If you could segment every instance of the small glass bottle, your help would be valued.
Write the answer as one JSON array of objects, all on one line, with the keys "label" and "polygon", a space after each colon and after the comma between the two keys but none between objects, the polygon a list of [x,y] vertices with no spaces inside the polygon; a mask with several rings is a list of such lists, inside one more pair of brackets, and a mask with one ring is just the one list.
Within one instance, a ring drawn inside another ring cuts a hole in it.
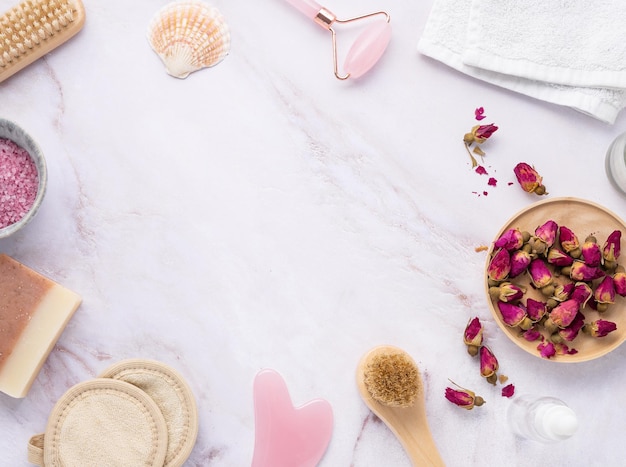
[{"label": "small glass bottle", "polygon": [[626,195],[626,133],[622,133],[612,142],[608,149],[605,161],[605,168],[607,176],[610,182],[617,190]]},{"label": "small glass bottle", "polygon": [[507,420],[514,433],[525,438],[547,443],[561,441],[571,437],[576,431],[578,427],[578,420],[574,411],[558,398],[545,396],[522,395],[514,398],[507,410]]}]

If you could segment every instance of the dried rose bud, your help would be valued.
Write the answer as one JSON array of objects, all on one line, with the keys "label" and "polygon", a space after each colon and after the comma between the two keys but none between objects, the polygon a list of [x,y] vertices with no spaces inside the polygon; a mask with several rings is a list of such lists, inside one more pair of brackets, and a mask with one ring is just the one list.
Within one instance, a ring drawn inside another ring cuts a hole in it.
[{"label": "dried rose bud", "polygon": [[510,260],[511,266],[509,276],[512,278],[516,277],[526,271],[531,261],[531,254],[523,250],[517,250],[511,254]]},{"label": "dried rose bud", "polygon": [[564,341],[573,341],[577,336],[579,332],[585,324],[585,317],[582,313],[578,312],[576,316],[572,322],[569,326],[563,329],[559,329],[558,334]]},{"label": "dried rose bud", "polygon": [[502,317],[503,322],[510,327],[516,327],[518,326],[522,329],[529,329],[532,325],[532,321],[528,318],[526,310],[521,306],[499,301],[497,304],[499,310]]},{"label": "dried rose bud", "polygon": [[545,186],[542,183],[542,178],[535,169],[526,163],[518,163],[514,169],[514,172],[519,183],[523,190],[529,193],[534,193],[538,195],[543,195],[547,194]]},{"label": "dried rose bud", "polygon": [[482,376],[485,377],[488,382],[495,385],[497,380],[497,375],[496,373],[499,367],[498,361],[495,356],[488,347],[482,346],[480,349],[480,371]]},{"label": "dried rose bud", "polygon": [[589,334],[594,337],[604,337],[617,329],[616,323],[600,319],[587,324],[583,327],[583,331]]},{"label": "dried rose bud", "polygon": [[477,355],[479,347],[482,345],[483,339],[483,327],[478,317],[469,320],[464,332],[464,342],[468,348],[468,353],[473,356]]},{"label": "dried rose bud", "polygon": [[613,278],[610,276],[605,276],[605,277],[596,288],[594,294],[594,298],[598,303],[605,304],[612,304],[615,302],[615,298],[616,292]]},{"label": "dried rose bud", "polygon": [[489,279],[498,282],[505,280],[508,276],[511,268],[510,257],[509,253],[506,249],[502,248],[497,250],[495,254],[492,258],[489,264],[487,272]]},{"label": "dried rose bud", "polygon": [[553,295],[554,299],[560,302],[569,299],[575,287],[573,283],[569,282],[565,284],[560,284],[555,287],[555,291]]},{"label": "dried rose bud", "polygon": [[499,289],[498,299],[503,302],[513,302],[517,301],[523,297],[526,290],[518,286],[509,282],[504,282],[500,284]]},{"label": "dried rose bud", "polygon": [[509,229],[500,236],[500,238],[493,244],[497,248],[504,248],[510,251],[518,250],[523,246],[524,240],[522,233],[519,229]]},{"label": "dried rose bud", "polygon": [[621,231],[615,230],[608,236],[607,240],[602,249],[602,253],[604,260],[612,262],[617,261],[620,255],[620,249]]},{"label": "dried rose bud", "polygon": [[491,137],[494,132],[498,130],[498,127],[493,124],[482,125],[476,126],[472,128],[472,133],[475,137],[477,142],[481,143],[490,137]]},{"label": "dried rose bud", "polygon": [[467,410],[471,410],[476,406],[481,406],[485,403],[484,399],[480,396],[476,396],[474,392],[469,390],[464,389],[460,390],[456,390],[446,386],[445,393],[445,398],[454,404]]},{"label": "dried rose bud", "polygon": [[598,267],[593,267],[588,265],[581,261],[576,260],[570,267],[570,271],[569,274],[571,279],[578,281],[582,281],[589,282],[604,276],[604,272]]},{"label": "dried rose bud", "polygon": [[503,387],[501,393],[503,397],[511,398],[514,395],[515,391],[515,386],[512,384],[508,384],[507,386]]},{"label": "dried rose bud", "polygon": [[614,274],[613,279],[616,293],[622,297],[626,297],[626,272],[618,272]]},{"label": "dried rose bud", "polygon": [[[572,298],[561,303],[551,310],[549,316],[548,321],[550,321],[560,328],[565,328],[569,326],[575,318],[579,310],[579,303]],[[548,322],[546,322],[546,328],[550,328]]]},{"label": "dried rose bud", "polygon": [[579,241],[577,237],[572,230],[565,226],[560,226],[559,233],[559,239],[561,246],[565,252],[570,253],[581,247]]},{"label": "dried rose bud", "polygon": [[531,321],[536,322],[540,321],[546,314],[548,310],[546,303],[541,301],[535,300],[531,298],[527,298],[526,303],[526,312],[528,316]]},{"label": "dried rose bud", "polygon": [[528,268],[532,282],[535,286],[540,289],[549,285],[553,283],[553,278],[552,274],[545,263],[541,259],[535,258],[537,259],[532,260]]},{"label": "dried rose bud", "polygon": [[581,255],[583,262],[587,265],[592,267],[596,267],[600,266],[602,258],[602,253],[600,248],[598,244],[594,242],[590,241],[586,241],[583,245],[581,251]]},{"label": "dried rose bud", "polygon": [[556,355],[556,349],[554,343],[550,342],[542,342],[537,346],[537,350],[540,352],[540,356],[543,358],[549,359],[555,355]]},{"label": "dried rose bud", "polygon": [[534,327],[528,330],[527,330],[522,333],[522,337],[527,341],[532,342],[538,340],[543,340],[543,336],[540,331]]},{"label": "dried rose bud", "polygon": [[548,250],[547,259],[548,263],[552,264],[559,267],[571,266],[574,260],[573,258],[557,248],[553,247]]},{"label": "dried rose bud", "polygon": [[535,237],[541,240],[545,243],[547,248],[551,248],[555,241],[558,229],[558,225],[553,220],[549,220],[535,230]]},{"label": "dried rose bud", "polygon": [[593,291],[587,283],[583,282],[577,282],[574,286],[574,288],[570,296],[570,298],[575,300],[579,303],[580,309],[585,307],[589,300],[593,295]]}]

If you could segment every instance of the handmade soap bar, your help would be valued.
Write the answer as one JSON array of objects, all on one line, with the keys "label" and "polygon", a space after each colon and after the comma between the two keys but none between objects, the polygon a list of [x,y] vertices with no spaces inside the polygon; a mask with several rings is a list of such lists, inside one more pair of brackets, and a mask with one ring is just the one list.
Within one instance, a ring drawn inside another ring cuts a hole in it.
[{"label": "handmade soap bar", "polygon": [[73,314],[82,301],[80,296],[43,276],[4,254],[0,254],[0,390],[10,396],[19,398],[25,396],[50,352]]}]

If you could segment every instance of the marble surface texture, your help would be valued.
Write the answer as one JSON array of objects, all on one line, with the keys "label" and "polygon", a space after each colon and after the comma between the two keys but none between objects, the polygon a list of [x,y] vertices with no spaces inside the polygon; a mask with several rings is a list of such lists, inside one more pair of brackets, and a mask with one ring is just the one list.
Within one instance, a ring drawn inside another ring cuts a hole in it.
[{"label": "marble surface texture", "polygon": [[[383,0],[339,1],[326,5],[341,18],[382,9],[391,13],[393,41],[379,64],[360,81],[339,81],[333,76],[330,35],[282,1],[211,0],[229,20],[233,49],[222,63],[181,80],[169,77],[146,41],[147,24],[166,0],[84,0],[88,16],[83,30],[70,41],[0,85],[0,116],[18,122],[36,139],[48,160],[49,190],[37,217],[21,232],[0,241],[0,250],[82,295],[84,301],[51,353],[27,397],[18,401],[0,393],[0,466],[27,466],[26,445],[30,436],[43,431],[50,409],[66,390],[125,358],[149,358],[172,365],[187,379],[196,396],[200,414],[200,435],[186,466],[250,466],[254,445],[253,379],[262,368],[274,368],[284,377],[296,406],[320,396],[333,404],[335,432],[320,466],[402,467],[411,465],[398,441],[360,400],[355,383],[355,368],[362,354],[378,344],[395,344],[411,354],[422,371],[430,429],[447,466],[560,465],[616,466],[625,464],[626,345],[598,360],[577,364],[555,364],[523,352],[501,333],[488,308],[482,283],[486,253],[474,249],[488,244],[510,216],[539,199],[514,185],[513,166],[521,160],[536,165],[553,197],[573,196],[597,202],[626,218],[626,201],[607,183],[603,159],[610,142],[626,128],[625,114],[612,127],[572,110],[538,101],[474,80],[416,53],[416,46],[433,1]],[[478,316],[485,322],[487,340],[518,394],[533,393],[561,397],[578,413],[581,426],[574,438],[552,446],[519,439],[510,432],[504,417],[509,400],[481,379],[460,338],[469,317]],[[484,166],[499,183],[494,187],[471,169],[461,138],[475,124],[474,109],[480,105],[499,130],[485,146]],[[481,394],[488,402],[478,410],[463,411],[443,399],[449,378]],[[3,12],[15,2],[0,0]]]}]

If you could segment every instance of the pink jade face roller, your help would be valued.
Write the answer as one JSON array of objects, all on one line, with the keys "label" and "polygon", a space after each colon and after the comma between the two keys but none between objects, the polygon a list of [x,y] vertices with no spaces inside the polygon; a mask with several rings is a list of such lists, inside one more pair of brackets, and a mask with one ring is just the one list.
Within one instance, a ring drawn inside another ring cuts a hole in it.
[{"label": "pink jade face roller", "polygon": [[[332,36],[334,71],[335,76],[342,81],[348,78],[358,78],[371,69],[378,61],[386,49],[391,37],[390,17],[388,13],[381,11],[343,20],[338,19],[333,13],[313,0],[285,0],[305,15],[314,20],[317,24],[330,31]],[[344,66],[344,75],[339,74],[338,66],[336,32],[332,27],[334,23],[347,23],[373,17],[379,15],[384,16],[384,21],[377,21],[372,23],[357,37],[346,55]]]}]

